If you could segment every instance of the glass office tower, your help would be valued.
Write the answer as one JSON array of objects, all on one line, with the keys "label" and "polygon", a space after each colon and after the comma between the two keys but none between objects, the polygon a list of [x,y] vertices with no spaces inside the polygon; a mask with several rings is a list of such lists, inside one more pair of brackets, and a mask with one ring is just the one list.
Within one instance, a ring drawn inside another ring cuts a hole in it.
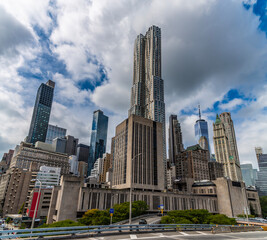
[{"label": "glass office tower", "polygon": [[261,154],[259,157],[259,163],[258,161],[259,166],[258,179],[256,181],[256,186],[259,192],[259,196],[267,196],[267,154]]},{"label": "glass office tower", "polygon": [[52,144],[53,140],[53,139],[58,138],[65,137],[66,135],[67,130],[63,128],[57,126],[51,125],[49,123],[46,137],[46,143]]},{"label": "glass office tower", "polygon": [[[206,121],[203,119],[201,119],[200,105],[199,107],[199,118],[196,122],[194,126],[195,130],[195,137],[196,143],[199,143],[199,141],[201,137],[205,137],[207,141],[208,145],[208,149],[206,150],[209,150],[210,153],[209,137],[208,130],[208,125],[207,121]],[[203,147],[202,145],[201,147]]]},{"label": "glass office tower", "polygon": [[88,162],[88,176],[90,176],[91,172],[92,169],[94,164],[98,158],[102,158],[104,153],[106,152],[107,131],[108,129],[108,117],[104,115],[102,111],[100,110],[96,110],[93,115],[92,130],[91,135],[90,148]]},{"label": "glass office tower", "polygon": [[38,141],[40,141],[45,142],[47,133],[48,126],[51,110],[52,105],[55,82],[48,80],[46,84],[42,83],[39,88],[37,94],[34,108],[30,127],[29,132],[27,139],[27,142],[34,144]]}]

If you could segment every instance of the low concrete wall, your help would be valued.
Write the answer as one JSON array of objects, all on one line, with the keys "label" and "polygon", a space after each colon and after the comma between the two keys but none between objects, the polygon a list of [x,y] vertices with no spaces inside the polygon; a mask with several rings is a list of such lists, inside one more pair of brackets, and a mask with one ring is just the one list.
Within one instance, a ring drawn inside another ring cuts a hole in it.
[{"label": "low concrete wall", "polygon": [[219,227],[214,227],[212,228],[212,232],[213,234],[220,233],[225,233],[236,232],[240,232],[257,231],[262,231],[263,229],[259,226],[217,226]]}]

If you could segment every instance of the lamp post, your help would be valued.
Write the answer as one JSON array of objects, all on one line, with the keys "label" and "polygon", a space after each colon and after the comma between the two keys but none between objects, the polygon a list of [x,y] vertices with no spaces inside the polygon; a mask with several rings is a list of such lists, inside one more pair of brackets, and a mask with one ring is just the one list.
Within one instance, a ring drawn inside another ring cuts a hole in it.
[{"label": "lamp post", "polygon": [[[111,207],[114,208],[112,207],[114,204],[114,196],[119,194],[117,193],[118,194],[113,194],[111,197]],[[112,217],[113,213],[111,214],[110,225],[112,225]],[[112,202],[112,198],[113,200],[113,205]]]},{"label": "lamp post", "polygon": [[246,216],[246,219],[248,223],[248,209],[249,211],[248,206],[247,197],[246,193],[246,189],[245,184],[242,188],[242,192],[244,192],[243,197],[244,195],[244,208]]},{"label": "lamp post", "polygon": [[131,176],[130,189],[129,204],[129,225],[131,225],[132,219],[132,190],[133,174],[133,164],[132,164],[134,159],[139,156],[143,154],[141,153],[138,154],[131,159]]},{"label": "lamp post", "polygon": [[34,214],[32,221],[31,228],[32,229],[34,228],[34,224],[36,215],[37,208],[39,204],[40,193],[41,191],[42,184],[40,180],[38,179],[33,179],[32,182],[34,182],[38,181],[40,184],[39,188],[38,193],[37,199],[35,207]]}]

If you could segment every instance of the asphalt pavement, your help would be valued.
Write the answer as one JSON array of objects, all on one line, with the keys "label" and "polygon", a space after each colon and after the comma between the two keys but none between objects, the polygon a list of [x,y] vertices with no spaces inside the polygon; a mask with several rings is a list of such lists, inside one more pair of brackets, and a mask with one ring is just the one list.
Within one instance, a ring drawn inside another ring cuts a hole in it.
[{"label": "asphalt pavement", "polygon": [[240,240],[249,239],[251,240],[256,239],[267,240],[267,232],[264,231],[254,232],[229,233],[213,234],[211,232],[207,231],[186,231],[184,232],[172,232],[154,233],[128,234],[108,236],[99,237],[91,238],[87,238],[85,239],[96,240],[130,240],[134,239],[141,240],[147,240],[145,239],[151,240],[155,239],[168,240],[172,239],[181,240],[204,240],[208,239],[213,240],[222,240],[227,239],[225,240],[231,239]]}]

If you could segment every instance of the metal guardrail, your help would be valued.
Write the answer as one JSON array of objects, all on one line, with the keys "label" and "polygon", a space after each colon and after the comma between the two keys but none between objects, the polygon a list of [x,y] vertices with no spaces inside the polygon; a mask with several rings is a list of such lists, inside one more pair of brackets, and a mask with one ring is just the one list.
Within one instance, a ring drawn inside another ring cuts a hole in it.
[{"label": "metal guardrail", "polygon": [[[93,235],[103,233],[109,233],[113,234],[117,232],[119,233],[123,232],[126,233],[135,231],[138,232],[146,232],[159,230],[162,231],[169,231],[173,230],[180,231],[185,231],[202,230],[211,231],[213,227],[216,227],[216,225],[204,224],[155,224],[151,225],[111,225],[89,226],[66,227],[50,228],[39,228],[29,229],[9,230],[5,230],[1,232],[0,239],[9,239],[31,237],[36,237],[41,238],[45,236],[71,235],[73,235],[88,233]],[[230,226],[228,225],[222,225],[225,226]]]}]

